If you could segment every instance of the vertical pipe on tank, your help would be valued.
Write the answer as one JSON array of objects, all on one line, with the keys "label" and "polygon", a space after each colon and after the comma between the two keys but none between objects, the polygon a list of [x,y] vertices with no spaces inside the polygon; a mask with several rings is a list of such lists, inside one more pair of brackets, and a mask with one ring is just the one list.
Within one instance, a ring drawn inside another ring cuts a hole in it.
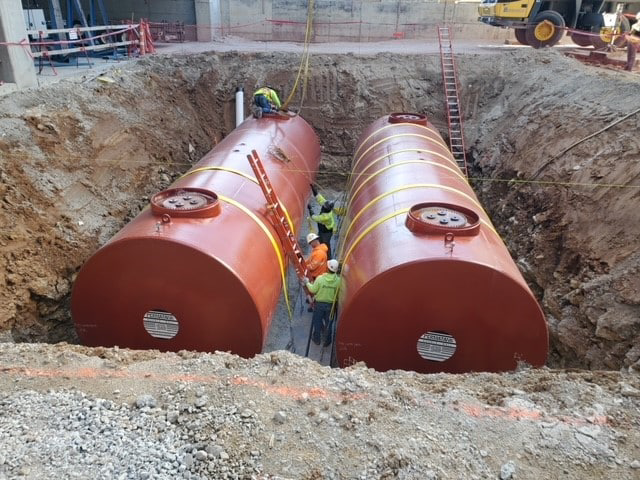
[{"label": "vertical pipe on tank", "polygon": [[235,95],[235,101],[236,105],[235,116],[236,128],[244,121],[244,96],[243,87],[239,86],[236,90]]}]

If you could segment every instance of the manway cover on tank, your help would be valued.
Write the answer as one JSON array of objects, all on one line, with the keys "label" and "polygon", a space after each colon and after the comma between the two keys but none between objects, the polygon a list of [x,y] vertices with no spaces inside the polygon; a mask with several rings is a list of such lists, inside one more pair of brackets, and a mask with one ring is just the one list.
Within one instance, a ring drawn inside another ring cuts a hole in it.
[{"label": "manway cover on tank", "polygon": [[280,293],[286,258],[266,211],[266,201],[246,157],[254,148],[260,156],[276,193],[282,202],[293,225],[298,225],[305,210],[305,201],[320,160],[319,141],[310,126],[300,117],[285,118],[266,116],[260,119],[248,119],[232,132],[194,167],[165,191],[154,196],[150,205],[86,262],[75,281],[72,298],[72,313],[78,334],[85,344],[168,350],[230,351],[247,357],[260,352]]},{"label": "manway cover on tank", "polygon": [[536,366],[544,365],[548,348],[547,326],[541,309],[441,137],[422,114],[392,114],[378,120],[363,133],[353,159],[347,215],[342,229],[341,250],[344,282],[336,338],[336,354],[340,367],[361,361],[378,370],[401,369],[428,372],[504,371],[514,369],[520,361]]}]

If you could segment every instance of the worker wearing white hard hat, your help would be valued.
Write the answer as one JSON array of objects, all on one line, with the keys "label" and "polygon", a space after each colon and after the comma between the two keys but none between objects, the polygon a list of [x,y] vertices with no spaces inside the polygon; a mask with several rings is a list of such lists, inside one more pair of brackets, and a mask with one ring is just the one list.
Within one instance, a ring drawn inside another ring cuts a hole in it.
[{"label": "worker wearing white hard hat", "polygon": [[312,232],[308,234],[306,239],[308,244],[312,247],[312,251],[309,257],[305,259],[306,264],[309,272],[309,277],[312,281],[327,271],[327,261],[328,249],[327,245],[320,243],[318,235]]},{"label": "worker wearing white hard hat", "polygon": [[331,329],[329,328],[331,323],[331,314],[334,310],[334,303],[338,300],[338,295],[341,285],[341,279],[337,272],[339,269],[339,261],[332,259],[327,262],[328,272],[321,275],[313,282],[308,282],[306,285],[308,290],[314,295],[315,301],[315,305],[312,320],[312,339],[315,344],[320,344],[323,335],[325,339],[324,344],[326,346],[331,343]]}]

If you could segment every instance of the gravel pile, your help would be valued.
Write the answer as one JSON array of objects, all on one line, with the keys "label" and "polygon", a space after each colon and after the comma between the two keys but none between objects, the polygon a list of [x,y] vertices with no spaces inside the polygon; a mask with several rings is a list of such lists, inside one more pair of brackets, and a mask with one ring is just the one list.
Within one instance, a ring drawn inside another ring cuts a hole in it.
[{"label": "gravel pile", "polygon": [[228,354],[162,353],[57,345],[0,344],[0,479],[84,478],[89,479],[447,479],[558,479],[610,478],[635,480],[640,477],[640,378],[627,373],[524,370],[510,374],[420,375],[408,372],[377,373],[360,364],[345,370],[334,370],[285,352],[275,352],[247,360]]}]

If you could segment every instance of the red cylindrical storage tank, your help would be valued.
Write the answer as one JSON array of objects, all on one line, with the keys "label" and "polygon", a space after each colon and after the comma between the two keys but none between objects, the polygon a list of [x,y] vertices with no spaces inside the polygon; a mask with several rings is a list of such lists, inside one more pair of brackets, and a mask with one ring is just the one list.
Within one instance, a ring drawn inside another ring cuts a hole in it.
[{"label": "red cylindrical storage tank", "polygon": [[343,287],[336,337],[336,353],[339,366],[345,366],[361,360],[376,370],[402,369],[426,372],[504,371],[514,369],[519,360],[538,367],[544,364],[548,349],[547,325],[541,309],[441,137],[423,115],[398,113],[380,118],[363,133],[353,159],[348,208],[342,232]]},{"label": "red cylindrical storage tank", "polygon": [[168,189],[154,196],[150,205],[88,260],[77,277],[72,294],[72,314],[79,337],[85,344],[168,350],[230,351],[243,356],[250,356],[260,352],[280,294],[283,267],[286,257],[266,210],[266,201],[247,159],[252,149],[259,154],[274,189],[296,227],[305,212],[305,201],[320,160],[319,141],[312,129],[300,116],[290,118],[250,118],[233,131],[188,172]]}]

